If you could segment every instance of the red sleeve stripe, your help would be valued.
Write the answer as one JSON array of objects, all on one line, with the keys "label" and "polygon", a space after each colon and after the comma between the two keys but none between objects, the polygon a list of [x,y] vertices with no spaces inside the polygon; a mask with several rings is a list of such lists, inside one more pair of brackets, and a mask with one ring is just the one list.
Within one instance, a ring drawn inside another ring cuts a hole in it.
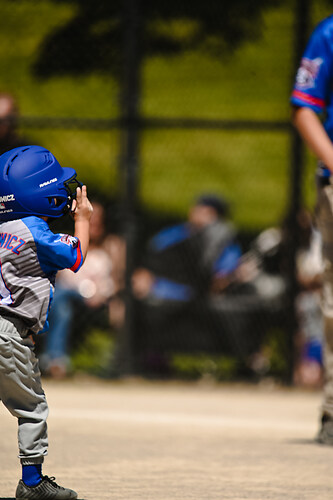
[{"label": "red sleeve stripe", "polygon": [[74,264],[70,269],[74,272],[79,269],[79,268],[81,265],[83,259],[82,255],[81,246],[79,242],[77,249],[77,256],[76,260]]},{"label": "red sleeve stripe", "polygon": [[297,90],[293,90],[292,97],[300,100],[307,104],[320,107],[320,108],[324,108],[325,106],[325,101],[322,99],[314,97],[310,95]]}]

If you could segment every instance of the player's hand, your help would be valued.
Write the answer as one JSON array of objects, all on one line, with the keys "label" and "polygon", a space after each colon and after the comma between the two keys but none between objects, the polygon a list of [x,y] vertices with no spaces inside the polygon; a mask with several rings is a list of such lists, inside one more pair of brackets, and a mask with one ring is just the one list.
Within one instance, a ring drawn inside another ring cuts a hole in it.
[{"label": "player's hand", "polygon": [[87,188],[84,184],[81,189],[79,186],[76,191],[76,199],[73,200],[72,207],[71,211],[75,221],[82,220],[90,220],[91,215],[93,211],[93,208],[87,196]]}]

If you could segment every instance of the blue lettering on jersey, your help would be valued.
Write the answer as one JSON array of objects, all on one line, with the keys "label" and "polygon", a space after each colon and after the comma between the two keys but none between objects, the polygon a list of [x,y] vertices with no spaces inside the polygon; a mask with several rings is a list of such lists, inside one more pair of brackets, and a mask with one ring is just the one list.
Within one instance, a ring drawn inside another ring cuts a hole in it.
[{"label": "blue lettering on jersey", "polygon": [[10,235],[8,232],[7,237],[3,246],[5,248],[6,248],[9,241],[11,237],[11,233]]},{"label": "blue lettering on jersey", "polygon": [[17,237],[14,235],[9,235],[9,239],[8,237],[7,241],[6,245],[5,245],[8,250],[12,250],[13,249],[12,244],[13,241],[17,241]]},{"label": "blue lettering on jersey", "polygon": [[18,241],[18,244],[14,247],[12,251],[16,254],[19,255],[23,246],[26,244],[26,241],[20,238]]},{"label": "blue lettering on jersey", "polygon": [[3,247],[5,241],[7,237],[7,233],[0,233],[0,247]]},{"label": "blue lettering on jersey", "polygon": [[0,247],[5,248],[6,248],[17,255],[19,255],[22,248],[26,242],[26,241],[20,238],[20,239],[15,235],[13,235],[9,233],[0,233]]}]

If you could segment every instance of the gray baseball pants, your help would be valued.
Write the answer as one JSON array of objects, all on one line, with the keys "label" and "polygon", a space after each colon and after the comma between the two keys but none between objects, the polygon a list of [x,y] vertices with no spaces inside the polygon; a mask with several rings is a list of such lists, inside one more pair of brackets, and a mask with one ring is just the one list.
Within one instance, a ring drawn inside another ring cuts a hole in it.
[{"label": "gray baseball pants", "polygon": [[10,413],[18,419],[18,433],[19,457],[22,464],[26,465],[42,463],[47,452],[48,444],[46,419],[48,415],[48,407],[43,389],[42,390],[38,361],[33,350],[33,341],[27,337],[27,329],[20,320],[12,319],[6,319],[0,316],[0,398]]},{"label": "gray baseball pants", "polygon": [[324,382],[323,395],[322,412],[333,417],[333,184],[327,186],[318,188],[317,198],[316,217],[317,225],[322,237],[324,266],[323,279],[322,302],[322,308],[324,323],[324,373],[325,377]]}]

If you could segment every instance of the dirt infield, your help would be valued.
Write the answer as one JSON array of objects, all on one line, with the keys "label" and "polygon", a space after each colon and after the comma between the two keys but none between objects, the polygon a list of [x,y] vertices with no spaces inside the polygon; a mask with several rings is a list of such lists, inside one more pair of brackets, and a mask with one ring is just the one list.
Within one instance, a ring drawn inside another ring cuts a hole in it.
[{"label": "dirt infield", "polygon": [[[50,407],[49,427],[50,451],[44,465],[44,473],[56,476],[59,483],[77,490],[80,498],[85,500],[124,499],[128,500],[145,499],[151,500],[200,499],[304,500],[308,499],[323,500],[333,498],[333,483],[332,474],[333,448],[317,445],[312,438],[316,434],[321,393],[276,388],[196,384],[152,383],[134,381],[120,382],[106,382],[87,379],[79,379],[68,382],[45,381],[44,385]],[[16,429],[15,420],[2,405],[0,411],[1,434],[0,463],[0,500],[13,498],[20,470],[17,458]]]}]

